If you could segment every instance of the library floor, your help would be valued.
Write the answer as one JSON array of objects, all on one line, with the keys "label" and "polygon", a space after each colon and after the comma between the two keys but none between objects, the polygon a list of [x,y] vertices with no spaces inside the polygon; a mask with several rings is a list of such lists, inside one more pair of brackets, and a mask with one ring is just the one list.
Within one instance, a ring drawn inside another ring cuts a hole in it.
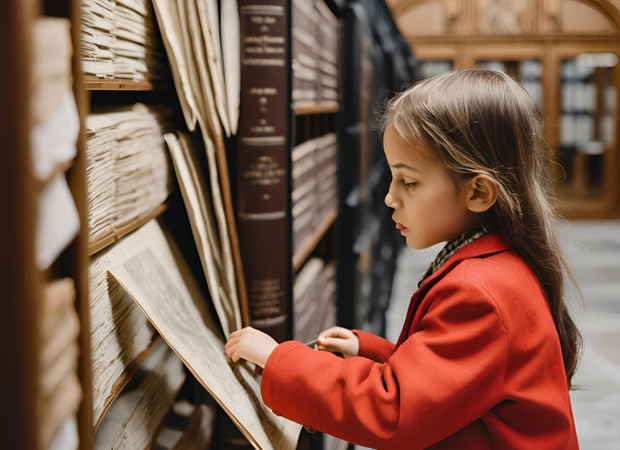
[{"label": "library floor", "polygon": [[[562,227],[561,233],[567,256],[584,297],[585,310],[574,290],[568,294],[571,310],[584,337],[585,349],[580,366],[573,382],[580,389],[570,393],[581,450],[615,450],[620,448],[620,221],[595,222],[571,222]],[[405,248],[399,258],[390,307],[387,313],[387,338],[394,342],[398,339],[411,294],[416,290],[419,277],[441,249],[442,244],[422,251]]]}]

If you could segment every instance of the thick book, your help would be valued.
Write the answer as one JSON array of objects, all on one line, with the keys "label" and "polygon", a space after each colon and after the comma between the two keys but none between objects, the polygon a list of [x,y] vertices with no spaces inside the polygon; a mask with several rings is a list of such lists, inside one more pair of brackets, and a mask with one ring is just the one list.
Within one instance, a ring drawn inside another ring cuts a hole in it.
[{"label": "thick book", "polygon": [[290,65],[287,37],[288,29],[288,2],[284,0],[240,0],[241,40],[241,91],[240,124],[237,139],[237,225],[244,272],[247,286],[251,325],[266,332],[280,342],[287,338],[288,299],[287,270],[291,264],[290,255],[287,247],[289,228],[287,213],[287,173],[288,117],[290,110],[290,90],[287,75]]}]

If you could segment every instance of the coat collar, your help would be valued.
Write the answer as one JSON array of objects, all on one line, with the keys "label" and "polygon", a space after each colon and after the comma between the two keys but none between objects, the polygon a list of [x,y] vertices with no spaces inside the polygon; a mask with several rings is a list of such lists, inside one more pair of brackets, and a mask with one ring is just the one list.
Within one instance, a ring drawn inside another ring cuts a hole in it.
[{"label": "coat collar", "polygon": [[484,236],[465,246],[458,251],[435,272],[424,280],[422,286],[426,285],[449,271],[460,262],[466,259],[486,256],[506,250],[514,246],[513,242],[505,230],[499,230],[491,234]]},{"label": "coat collar", "polygon": [[424,280],[423,284],[420,287],[412,296],[403,328],[396,346],[396,350],[401,346],[408,337],[414,314],[419,304],[432,285],[439,280],[459,263],[465,259],[488,256],[508,249],[514,246],[513,242],[507,233],[503,229],[478,239],[465,246],[458,251],[435,272]]}]

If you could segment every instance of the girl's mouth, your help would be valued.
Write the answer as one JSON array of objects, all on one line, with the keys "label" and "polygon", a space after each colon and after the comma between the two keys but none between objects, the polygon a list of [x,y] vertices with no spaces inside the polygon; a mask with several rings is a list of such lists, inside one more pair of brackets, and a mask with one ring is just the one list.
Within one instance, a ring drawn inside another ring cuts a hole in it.
[{"label": "girl's mouth", "polygon": [[397,222],[396,224],[396,228],[402,232],[402,231],[407,229],[406,227],[401,224]]}]

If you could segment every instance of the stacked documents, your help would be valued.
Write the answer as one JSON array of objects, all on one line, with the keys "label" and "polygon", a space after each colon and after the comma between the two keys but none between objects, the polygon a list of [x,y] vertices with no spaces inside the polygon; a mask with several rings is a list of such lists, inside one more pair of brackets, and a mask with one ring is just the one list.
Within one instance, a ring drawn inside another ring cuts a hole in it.
[{"label": "stacked documents", "polygon": [[102,110],[87,117],[87,141],[86,145],[89,231],[89,243],[92,248],[104,242],[114,240],[124,227],[130,226],[133,222],[145,218],[165,201],[172,189],[171,166],[168,153],[165,147],[163,136],[169,126],[170,112],[167,108],[136,104],[129,107],[118,107]]},{"label": "stacked documents", "polygon": [[[203,176],[201,161],[189,136],[184,133],[169,133],[164,136],[172,157],[177,178],[187,211],[197,249],[199,254],[211,297],[225,336],[229,336],[233,332],[242,328],[242,321],[237,294],[235,276],[230,244],[226,245],[224,240],[220,238],[226,230],[226,220],[222,200],[216,196],[220,189],[214,176],[207,177],[210,183],[208,187]],[[207,141],[207,146],[213,153],[212,143]]]},{"label": "stacked documents", "polygon": [[166,50],[177,92],[189,130],[193,132],[198,122],[202,132],[217,136],[222,134],[222,127],[227,135],[236,133],[239,116],[240,92],[240,49],[239,16],[236,0],[221,0],[221,15],[217,0],[153,0],[154,7]]},{"label": "stacked documents", "polygon": [[151,2],[147,0],[82,0],[82,49],[83,68],[85,73],[103,78],[115,78],[130,79],[134,81],[155,80],[162,79],[166,73],[166,62],[160,37],[155,24]]},{"label": "stacked documents", "polygon": [[95,450],[140,450],[150,448],[155,440],[157,430],[161,427],[185,379],[185,371],[181,361],[165,342],[160,341],[151,352],[139,368],[137,373],[112,405],[96,434],[95,443]]},{"label": "stacked documents", "polygon": [[41,442],[46,448],[65,420],[76,414],[81,398],[81,387],[77,375],[79,351],[78,339],[80,328],[80,321],[74,305],[76,293],[74,283],[71,278],[62,278],[46,284],[41,301],[41,351],[40,382],[41,394],[39,398],[42,421],[41,434]]},{"label": "stacked documents", "polygon": [[133,233],[97,254],[91,262],[89,270],[89,300],[93,394],[93,420],[96,425],[126,380],[124,374],[129,367],[135,366],[139,358],[151,344],[155,331],[148,320],[125,291],[114,279],[109,277],[107,271],[124,262],[124,255],[136,249],[147,249],[149,244],[142,233]]}]

